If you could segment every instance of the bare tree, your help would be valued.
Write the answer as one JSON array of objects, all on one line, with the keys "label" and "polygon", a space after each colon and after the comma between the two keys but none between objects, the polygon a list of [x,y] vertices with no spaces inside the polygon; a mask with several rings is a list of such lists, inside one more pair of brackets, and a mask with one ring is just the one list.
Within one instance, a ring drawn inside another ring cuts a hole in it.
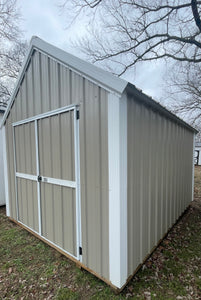
[{"label": "bare tree", "polygon": [[0,3],[0,42],[11,42],[15,41],[16,42],[20,36],[20,31],[18,25],[18,24],[20,17],[19,12],[18,14],[17,1],[15,0],[2,0]]},{"label": "bare tree", "polygon": [[16,79],[26,51],[27,47],[27,43],[22,41],[22,33],[19,27],[20,14],[19,14],[16,0],[2,0],[0,3],[0,104],[6,105],[12,91],[14,83]]},{"label": "bare tree", "polygon": [[63,8],[73,8],[77,17],[86,15],[91,25],[89,31],[89,35],[78,43],[93,62],[108,60],[116,64],[117,73],[121,75],[138,62],[143,61],[151,61],[163,58],[170,58],[182,62],[201,63],[201,21],[200,17],[201,11],[201,1],[195,0],[118,0],[67,0],[63,2]]},{"label": "bare tree", "polygon": [[164,89],[164,94],[163,101],[170,110],[190,123],[200,131],[201,131],[201,84],[200,86],[201,78],[201,64],[183,63],[176,64],[167,69],[166,76],[166,85]]},{"label": "bare tree", "polygon": [[2,50],[0,57],[0,102],[5,106],[6,106],[9,99],[13,90],[15,82],[17,78],[22,64],[28,48],[28,43],[25,41],[18,41],[11,45],[10,49]]}]

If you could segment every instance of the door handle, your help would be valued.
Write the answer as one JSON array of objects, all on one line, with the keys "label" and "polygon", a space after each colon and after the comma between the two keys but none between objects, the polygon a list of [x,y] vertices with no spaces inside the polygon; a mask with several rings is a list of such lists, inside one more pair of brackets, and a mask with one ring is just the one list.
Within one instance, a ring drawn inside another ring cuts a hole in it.
[{"label": "door handle", "polygon": [[38,182],[41,182],[42,180],[42,178],[39,174],[37,178]]}]

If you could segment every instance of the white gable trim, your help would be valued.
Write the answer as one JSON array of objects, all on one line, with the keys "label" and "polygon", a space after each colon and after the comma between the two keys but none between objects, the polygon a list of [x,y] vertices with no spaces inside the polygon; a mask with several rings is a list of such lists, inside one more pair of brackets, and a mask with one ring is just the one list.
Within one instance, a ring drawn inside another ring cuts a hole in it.
[{"label": "white gable trim", "polygon": [[121,94],[127,86],[128,82],[115,76],[112,74],[87,62],[64,51],[48,43],[37,37],[32,37],[29,48],[20,72],[13,92],[10,99],[7,109],[5,113],[0,127],[2,127],[9,113],[14,101],[22,80],[26,71],[28,65],[34,50],[44,53],[72,70],[73,71],[110,91],[117,92],[115,93]]}]

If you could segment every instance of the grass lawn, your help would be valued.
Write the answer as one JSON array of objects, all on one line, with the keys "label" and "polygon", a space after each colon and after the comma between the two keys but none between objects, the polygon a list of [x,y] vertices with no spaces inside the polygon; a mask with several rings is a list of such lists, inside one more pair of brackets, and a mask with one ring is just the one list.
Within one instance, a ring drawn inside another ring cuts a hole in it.
[{"label": "grass lawn", "polygon": [[22,229],[8,220],[5,214],[5,208],[0,208],[0,299],[108,299],[194,299],[201,299],[201,167],[195,167],[195,199],[190,206],[179,222],[175,225],[166,238],[120,295],[115,295],[111,289],[104,283],[85,271],[77,268],[74,263],[26,231]]}]

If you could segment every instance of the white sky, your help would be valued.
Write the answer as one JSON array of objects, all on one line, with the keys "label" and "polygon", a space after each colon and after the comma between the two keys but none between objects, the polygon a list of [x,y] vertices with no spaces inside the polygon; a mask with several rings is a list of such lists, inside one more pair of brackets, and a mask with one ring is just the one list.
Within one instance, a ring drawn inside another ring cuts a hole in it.
[{"label": "white sky", "polygon": [[[18,4],[23,18],[21,25],[26,39],[30,40],[33,35],[38,36],[48,42],[84,59],[81,53],[71,47],[71,40],[76,38],[76,36],[82,36],[83,32],[85,31],[84,24],[77,23],[72,25],[70,29],[66,29],[66,18],[68,17],[60,12],[55,0],[36,0],[32,1],[28,0],[18,0]],[[156,100],[158,100],[162,94],[162,78],[164,74],[165,65],[160,62],[149,63],[138,66],[137,72],[131,71],[123,77],[134,84]]]}]

